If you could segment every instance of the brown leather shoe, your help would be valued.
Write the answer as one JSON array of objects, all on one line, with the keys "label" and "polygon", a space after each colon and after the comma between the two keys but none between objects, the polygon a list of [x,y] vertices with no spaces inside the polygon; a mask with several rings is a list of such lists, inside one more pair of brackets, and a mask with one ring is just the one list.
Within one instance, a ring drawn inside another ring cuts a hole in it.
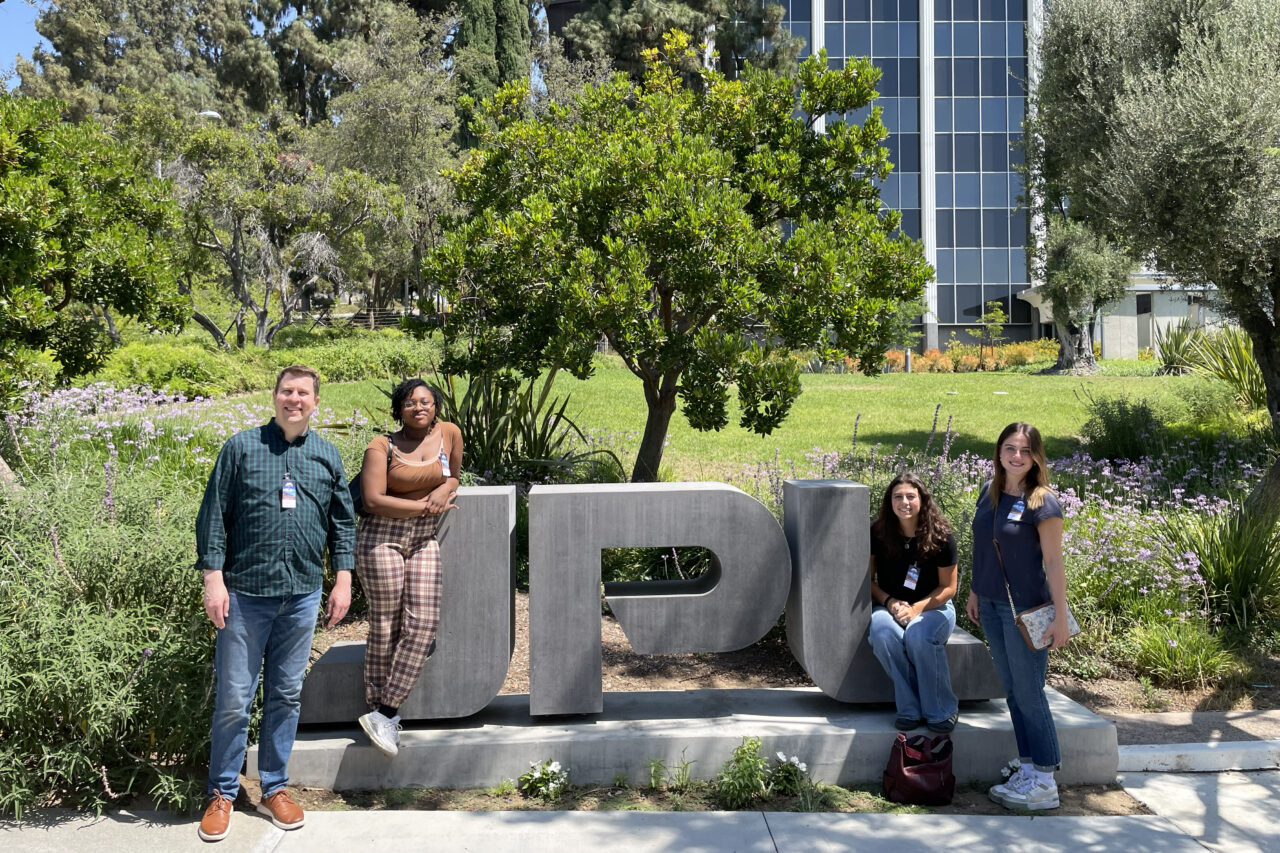
[{"label": "brown leather shoe", "polygon": [[233,801],[219,793],[215,793],[206,809],[198,829],[198,835],[203,841],[214,842],[224,839],[229,831],[229,823],[233,808]]},{"label": "brown leather shoe", "polygon": [[258,811],[269,816],[275,826],[283,830],[292,830],[304,826],[304,810],[292,800],[284,788],[264,798],[257,806]]}]

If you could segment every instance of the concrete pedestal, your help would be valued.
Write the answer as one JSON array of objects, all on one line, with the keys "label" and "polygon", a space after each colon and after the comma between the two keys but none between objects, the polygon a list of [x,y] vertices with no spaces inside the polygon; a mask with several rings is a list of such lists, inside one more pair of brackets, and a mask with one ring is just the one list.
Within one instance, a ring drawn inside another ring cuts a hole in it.
[{"label": "concrete pedestal", "polygon": [[[682,759],[692,762],[693,778],[712,779],[744,737],[762,737],[766,757],[780,751],[800,757],[815,780],[845,784],[879,782],[894,735],[892,706],[852,707],[825,696],[816,688],[605,693],[603,715],[535,719],[529,715],[527,694],[500,696],[482,711],[468,719],[417,723],[403,730],[399,755],[391,760],[374,749],[358,728],[301,728],[288,770],[292,783],[338,790],[407,787],[487,787],[518,776],[533,763],[553,758],[569,769],[574,784],[608,784],[621,774],[634,784],[647,780],[650,760],[661,759],[671,766]],[[1115,726],[1051,689],[1048,693],[1064,758],[1058,778],[1063,783],[1112,783],[1116,777],[1118,754]],[[1015,741],[1004,700],[964,703],[955,733],[954,771],[959,783],[996,781],[1005,762],[1016,755]],[[250,750],[248,775],[257,776],[257,748]]]}]

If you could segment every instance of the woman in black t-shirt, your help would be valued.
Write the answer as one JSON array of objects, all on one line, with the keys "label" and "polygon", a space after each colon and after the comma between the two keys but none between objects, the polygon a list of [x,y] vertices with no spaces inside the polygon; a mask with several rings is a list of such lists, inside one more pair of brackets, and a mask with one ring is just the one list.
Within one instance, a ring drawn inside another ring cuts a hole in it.
[{"label": "woman in black t-shirt", "polygon": [[952,600],[957,590],[958,572],[957,546],[949,523],[942,515],[922,481],[913,473],[903,473],[893,480],[885,492],[878,518],[872,523],[870,572],[873,607],[869,638],[876,656],[893,681],[897,714],[895,728],[907,732],[924,723],[933,732],[952,732],[958,716],[958,701],[952,689],[945,647],[957,621]]}]

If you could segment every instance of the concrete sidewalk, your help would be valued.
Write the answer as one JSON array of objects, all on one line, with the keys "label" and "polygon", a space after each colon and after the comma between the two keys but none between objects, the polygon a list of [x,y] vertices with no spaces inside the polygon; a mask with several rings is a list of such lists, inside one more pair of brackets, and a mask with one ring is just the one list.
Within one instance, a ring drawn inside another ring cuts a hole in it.
[{"label": "concrete sidewalk", "polygon": [[[6,853],[200,851],[235,853],[311,853],[414,850],[555,853],[610,849],[626,853],[753,851],[768,853],[856,850],[934,851],[959,845],[1051,851],[1122,851],[1132,853],[1219,850],[1229,853],[1280,853],[1280,768],[1280,739],[1274,739],[1279,712],[1233,713],[1228,717],[1144,715],[1144,720],[1115,720],[1127,745],[1120,747],[1121,781],[1126,791],[1153,811],[1155,815],[1101,817],[841,814],[757,813],[310,811],[304,828],[286,834],[253,812],[234,812],[230,837],[214,846],[198,840],[195,821],[157,812],[116,812],[96,818],[57,809],[33,814],[20,824],[0,822],[0,849]],[[1200,743],[1170,742],[1196,731],[1206,738]],[[1221,772],[1136,772],[1171,768]],[[1150,742],[1133,742],[1140,723]],[[1151,730],[1163,721],[1166,734]]]},{"label": "concrete sidewalk", "polygon": [[1007,849],[1069,852],[1123,850],[1127,853],[1203,853],[1199,845],[1165,817],[1057,817],[806,814],[770,812],[697,812],[675,813],[615,812],[311,812],[305,827],[285,834],[266,820],[244,812],[235,813],[229,838],[212,846],[196,838],[195,822],[153,813],[117,813],[97,819],[48,815],[17,828],[0,827],[0,848],[13,853],[62,853],[69,850],[102,853],[139,853],[143,851],[217,851],[221,853],[345,853],[362,850],[391,851],[430,850],[442,853],[557,853],[604,850],[644,853],[764,853],[893,849],[895,853],[930,853],[942,849]]}]

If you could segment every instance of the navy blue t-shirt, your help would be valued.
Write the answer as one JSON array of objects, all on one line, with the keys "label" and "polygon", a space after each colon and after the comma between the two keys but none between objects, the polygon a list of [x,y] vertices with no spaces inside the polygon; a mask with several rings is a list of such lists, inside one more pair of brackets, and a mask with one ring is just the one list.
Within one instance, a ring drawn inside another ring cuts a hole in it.
[{"label": "navy blue t-shirt", "polygon": [[[1015,608],[1020,611],[1052,601],[1045,573],[1037,524],[1046,519],[1063,516],[1061,506],[1055,495],[1047,493],[1040,508],[1033,510],[1025,506],[1025,499],[1018,495],[1001,494],[996,514],[996,531]],[[1005,598],[1005,589],[1000,566],[992,543],[993,527],[993,510],[988,496],[989,482],[981,490],[972,524],[974,551],[971,589],[980,596]],[[1020,519],[1009,518],[1019,500],[1024,503]]]}]

